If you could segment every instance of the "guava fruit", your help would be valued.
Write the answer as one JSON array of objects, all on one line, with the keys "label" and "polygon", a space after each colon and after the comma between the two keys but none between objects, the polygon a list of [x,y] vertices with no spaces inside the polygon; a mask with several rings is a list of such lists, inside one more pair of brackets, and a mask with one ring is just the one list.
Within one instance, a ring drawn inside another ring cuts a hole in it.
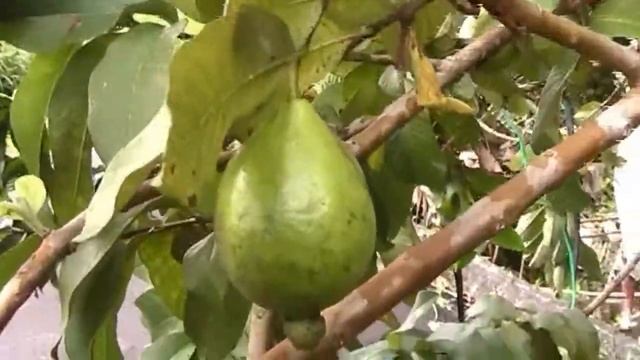
[{"label": "guava fruit", "polygon": [[313,348],[324,332],[324,321],[320,316],[320,311],[343,297],[361,281],[373,260],[376,227],[374,209],[362,171],[357,162],[330,131],[309,102],[302,99],[295,99],[282,106],[275,118],[262,122],[243,146],[238,155],[230,161],[220,181],[214,218],[217,245],[223,266],[231,282],[246,298],[265,308],[271,309],[284,318],[285,333],[298,348]]}]

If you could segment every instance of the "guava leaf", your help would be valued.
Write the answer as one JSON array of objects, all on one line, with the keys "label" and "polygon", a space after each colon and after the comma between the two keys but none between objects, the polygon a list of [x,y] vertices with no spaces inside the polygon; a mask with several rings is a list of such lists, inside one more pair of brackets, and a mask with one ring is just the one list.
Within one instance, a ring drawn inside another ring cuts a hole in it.
[{"label": "guava leaf", "polygon": [[394,99],[385,93],[380,87],[378,81],[386,68],[380,65],[364,63],[358,66],[346,75],[343,82],[343,94],[346,105],[344,110],[341,115],[343,124],[347,124],[359,117],[365,115],[377,115]]},{"label": "guava leaf", "polygon": [[170,360],[190,359],[195,351],[195,346],[184,332],[183,324],[181,320],[175,317],[154,289],[149,289],[136,299],[136,305],[143,314],[143,323],[150,333],[153,343],[146,347],[140,359],[157,360],[165,359]]},{"label": "guava leaf", "polygon": [[590,17],[589,27],[593,30],[611,36],[622,36],[632,38],[640,37],[640,24],[635,16],[640,10],[640,4],[632,0],[618,0],[616,1],[609,1],[598,3]]},{"label": "guava leaf", "polygon": [[226,274],[220,265],[220,260],[216,253],[214,235],[209,236],[192,246],[185,255],[183,264],[184,276],[184,282],[188,292],[185,305],[184,316],[185,331],[198,348],[198,356],[202,359],[212,360],[223,359],[231,352],[242,335],[250,308],[250,302],[243,297],[228,280]]},{"label": "guava leaf", "polygon": [[181,23],[168,28],[149,23],[136,26],[130,31],[114,39],[91,75],[88,92],[89,99],[88,128],[97,153],[105,164],[109,163],[118,151],[124,147],[147,126],[165,102],[169,84],[169,66],[177,41],[176,37],[183,28]]},{"label": "guava leaf", "polygon": [[256,5],[265,9],[281,18],[287,24],[295,49],[301,49],[319,18],[321,14],[322,6],[322,0],[229,0],[227,3],[227,14],[235,14],[244,5]]},{"label": "guava leaf", "polygon": [[540,153],[559,142],[560,140],[560,134],[558,130],[560,109],[560,105],[564,89],[568,78],[575,68],[579,59],[579,54],[572,50],[566,50],[560,55],[559,64],[553,67],[547,78],[546,82],[541,94],[538,106],[538,111],[535,116],[533,132],[531,136],[531,146],[536,153]]},{"label": "guava leaf", "polygon": [[386,145],[382,145],[371,154],[363,168],[375,209],[378,240],[381,244],[385,244],[390,240],[394,238],[409,215],[412,193],[415,185],[401,180],[392,170],[390,164],[385,158]]},{"label": "guava leaf", "polygon": [[509,227],[502,230],[495,235],[491,240],[492,243],[503,248],[515,251],[523,251],[525,247],[522,240],[516,231],[513,228]]},{"label": "guava leaf", "polygon": [[43,172],[43,177],[48,190],[55,215],[59,224],[65,223],[78,213],[87,207],[93,192],[93,185],[91,175],[91,143],[87,128],[88,96],[88,85],[91,74],[95,66],[102,58],[107,47],[114,37],[109,35],[95,39],[82,47],[72,56],[67,67],[56,84],[48,109],[48,143],[54,170],[50,173]]},{"label": "guava leaf", "polygon": [[108,319],[117,312],[121,304],[134,267],[135,249],[131,244],[117,240],[121,233],[132,220],[151,203],[147,202],[115,216],[103,230],[78,246],[75,252],[63,260],[59,272],[59,288],[61,300],[63,326],[64,330],[59,350],[69,358],[90,358],[95,337],[99,330]]},{"label": "guava leaf", "polygon": [[116,328],[117,318],[117,314],[112,314],[101,326],[98,330],[93,340],[91,360],[104,360],[119,359],[123,357],[118,341]]},{"label": "guava leaf", "polygon": [[582,188],[580,184],[580,177],[574,173],[565,179],[559,187],[546,195],[546,197],[549,201],[554,211],[561,213],[566,212],[579,212],[591,204],[591,199],[587,193]]},{"label": "guava leaf", "polygon": [[435,192],[440,192],[444,190],[448,172],[447,161],[440,148],[429,117],[428,112],[422,112],[394,134],[387,142],[385,154],[385,163],[389,163],[393,171],[401,180],[409,183],[425,185]]},{"label": "guava leaf", "polygon": [[[38,176],[40,172],[40,159],[45,121],[50,100],[56,83],[76,49],[76,46],[67,46],[50,53],[36,55],[30,65],[15,94],[11,109],[10,117],[13,134],[22,159],[30,173]],[[4,32],[0,28],[0,33]]]},{"label": "guava leaf", "polygon": [[136,189],[159,159],[160,155],[164,152],[170,125],[169,113],[167,107],[162,107],[151,122],[130,142],[116,154],[107,167],[100,186],[90,202],[85,219],[85,225],[80,235],[73,241],[82,242],[98,234],[109,222],[115,212],[125,205]]},{"label": "guava leaf", "polygon": [[172,257],[171,252],[172,243],[174,239],[174,232],[166,231],[150,235],[145,237],[138,247],[138,254],[142,262],[148,270],[149,276],[157,294],[175,316],[182,318],[183,312],[184,302],[186,294],[183,281],[182,266]]},{"label": "guava leaf", "polygon": [[226,132],[237,119],[267,113],[275,114],[279,104],[289,96],[289,71],[294,48],[285,23],[274,15],[254,6],[244,6],[236,15],[219,18],[206,25],[196,37],[178,50],[171,65],[170,86],[168,101],[172,117],[172,125],[163,166],[162,188],[164,193],[186,205],[198,207],[203,212],[212,212],[218,173],[215,166]]},{"label": "guava leaf", "polygon": [[3,12],[0,15],[0,40],[4,40],[32,52],[49,53],[60,47],[75,43],[79,44],[105,32],[113,26],[127,6],[142,3],[146,0],[116,0],[112,1],[92,0],[66,0],[39,2],[26,2],[19,0],[3,0]]}]

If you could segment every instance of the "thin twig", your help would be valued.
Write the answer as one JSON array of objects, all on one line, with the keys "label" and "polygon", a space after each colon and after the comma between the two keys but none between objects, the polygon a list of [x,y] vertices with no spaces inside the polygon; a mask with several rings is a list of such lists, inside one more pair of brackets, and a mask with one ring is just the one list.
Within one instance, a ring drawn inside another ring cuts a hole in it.
[{"label": "thin twig", "polygon": [[615,289],[617,287],[621,284],[623,280],[628,277],[640,261],[640,253],[628,261],[627,263],[617,276],[607,284],[598,297],[597,297],[589,304],[583,309],[583,312],[588,315],[592,314],[609,296]]},{"label": "thin twig", "polygon": [[132,230],[121,235],[121,238],[125,238],[125,239],[141,235],[157,233],[171,230],[177,228],[197,224],[202,224],[207,222],[207,220],[201,218],[195,217],[191,217],[193,218],[184,219],[149,227]]}]

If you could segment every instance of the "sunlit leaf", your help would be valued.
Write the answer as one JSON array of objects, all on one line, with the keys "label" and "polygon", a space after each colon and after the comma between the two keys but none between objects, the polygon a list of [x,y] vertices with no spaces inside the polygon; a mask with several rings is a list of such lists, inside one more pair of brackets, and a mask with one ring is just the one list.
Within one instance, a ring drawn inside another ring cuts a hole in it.
[{"label": "sunlit leaf", "polygon": [[176,43],[176,37],[183,27],[180,23],[167,29],[154,24],[142,24],[134,28],[129,32],[116,38],[109,46],[103,58],[95,68],[89,83],[89,100],[88,127],[96,150],[103,162],[108,164],[119,151],[144,129],[165,102],[169,83],[169,66]]},{"label": "sunlit leaf", "polygon": [[150,171],[164,151],[170,123],[167,107],[162,107],[151,122],[130,142],[122,149],[116,155],[108,166],[106,170],[100,186],[93,197],[88,207],[84,227],[81,234],[74,241],[81,242],[98,234],[111,219],[115,211],[123,207]]},{"label": "sunlit leaf", "polygon": [[233,14],[240,10],[241,7],[248,4],[257,5],[280,17],[286,24],[289,30],[295,49],[301,49],[320,16],[322,7],[322,0],[229,0],[227,3],[227,14]]},{"label": "sunlit leaf", "polygon": [[407,45],[411,60],[411,65],[416,84],[416,97],[419,105],[432,109],[436,109],[450,111],[457,113],[470,115],[476,113],[473,109],[463,101],[450,97],[445,96],[440,89],[440,84],[436,75],[435,69],[429,60],[424,55],[418,42],[414,31],[411,30]]},{"label": "sunlit leaf", "polygon": [[[170,88],[168,101],[172,116],[172,126],[163,167],[163,191],[187,205],[196,206],[206,212],[210,212],[215,202],[215,191],[218,173],[215,165],[227,130],[237,119],[267,113],[275,114],[278,106],[291,93],[288,84],[289,67],[294,48],[285,25],[280,19],[260,9],[253,7],[244,7],[236,16],[220,18],[206,25],[196,37],[177,51],[171,66]],[[260,20],[260,30],[255,25],[254,20]]]}]

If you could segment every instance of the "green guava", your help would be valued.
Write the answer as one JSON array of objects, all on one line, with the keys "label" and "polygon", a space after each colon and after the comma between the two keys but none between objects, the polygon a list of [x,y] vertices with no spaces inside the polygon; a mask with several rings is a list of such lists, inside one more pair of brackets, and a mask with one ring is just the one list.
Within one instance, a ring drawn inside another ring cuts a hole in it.
[{"label": "green guava", "polygon": [[[343,297],[361,281],[373,260],[376,226],[374,209],[363,174],[357,162],[330,131],[309,102],[302,99],[295,99],[282,107],[275,118],[260,124],[235,158],[231,160],[221,179],[214,218],[217,243],[223,265],[232,283],[246,298],[263,307],[274,310],[285,319],[285,332],[295,345],[307,348],[315,342],[308,337],[324,331],[324,324],[318,324],[319,312]],[[302,334],[303,341],[296,343],[294,334],[286,328]]]}]

